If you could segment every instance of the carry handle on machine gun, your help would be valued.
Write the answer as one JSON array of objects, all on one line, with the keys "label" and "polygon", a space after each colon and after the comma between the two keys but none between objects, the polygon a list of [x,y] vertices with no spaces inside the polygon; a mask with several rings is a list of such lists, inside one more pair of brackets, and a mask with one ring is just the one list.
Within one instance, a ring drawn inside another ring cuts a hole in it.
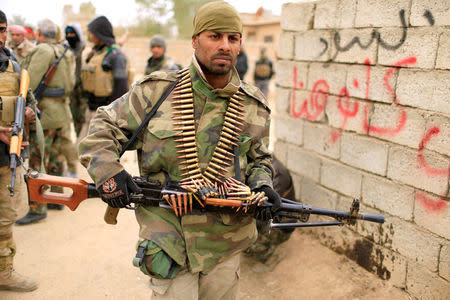
[{"label": "carry handle on machine gun", "polygon": [[64,58],[65,54],[69,48],[69,46],[66,42],[64,45],[64,50],[62,54],[57,58],[55,62],[54,61],[42,78],[34,92],[34,97],[35,97],[37,101],[41,100],[44,92],[53,77],[54,76],[59,64],[63,58]]},{"label": "carry handle on machine gun", "polygon": [[[159,181],[151,181],[145,180],[141,177],[134,177],[133,179],[140,189],[140,193],[133,193],[129,195],[131,202],[137,205],[153,205],[173,210],[178,217],[190,212],[194,209],[214,210],[223,211],[238,211],[244,214],[255,214],[260,209],[265,209],[273,204],[266,202],[259,206],[235,199],[231,200],[217,197],[209,197],[203,198],[182,188],[178,185],[168,185],[163,187]],[[100,197],[95,185],[80,179],[55,176],[40,173],[36,171],[29,171],[25,176],[28,188],[29,200],[33,202],[63,204],[67,206],[72,210],[76,209],[81,202],[89,198],[96,198]],[[306,222],[311,214],[328,216],[333,218],[337,221],[331,222],[305,223],[269,223],[269,229],[280,228],[311,227],[315,226],[354,225],[357,220],[361,220],[379,223],[384,223],[385,219],[384,215],[359,213],[359,201],[355,199],[349,212],[317,208],[282,198],[282,203],[280,208],[277,212],[279,216],[297,219]],[[44,190],[44,186],[58,186],[72,189],[72,194],[62,194]],[[116,219],[107,219],[105,214],[105,221],[109,224],[117,224]]]},{"label": "carry handle on machine gun", "polygon": [[12,125],[12,130],[10,144],[10,162],[11,178],[11,182],[8,188],[11,197],[14,196],[15,183],[16,173],[16,169],[17,165],[23,163],[20,156],[24,132],[25,120],[25,112],[27,92],[29,86],[30,80],[29,74],[26,70],[22,70],[21,73],[19,93],[15,104],[15,108],[14,121]]}]

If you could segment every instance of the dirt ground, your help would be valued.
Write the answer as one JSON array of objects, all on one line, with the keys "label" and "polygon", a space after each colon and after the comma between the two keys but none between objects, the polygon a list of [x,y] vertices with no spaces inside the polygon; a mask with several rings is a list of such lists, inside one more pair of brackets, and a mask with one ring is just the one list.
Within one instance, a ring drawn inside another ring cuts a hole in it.
[{"label": "dirt ground", "polygon": [[[100,199],[90,199],[82,203],[74,213],[67,208],[62,211],[49,211],[47,218],[39,223],[27,226],[16,226],[14,234],[18,249],[14,267],[21,273],[39,280],[40,286],[38,290],[30,293],[0,292],[0,300],[54,299],[112,299],[150,299],[151,292],[148,286],[148,278],[132,265],[132,259],[135,254],[134,246],[137,238],[138,228],[133,212],[128,210],[120,210],[117,226],[107,225],[103,220],[105,205]],[[256,272],[262,270],[261,266],[243,257],[241,269],[241,283],[238,299],[289,299],[409,299],[407,294],[363,269],[355,263],[321,245],[315,239],[298,229],[293,235],[291,239],[280,247],[280,253],[286,257],[272,271]],[[122,160],[131,174],[137,174],[134,156],[128,155]],[[80,176],[86,180],[90,181],[84,169],[79,167]]]}]

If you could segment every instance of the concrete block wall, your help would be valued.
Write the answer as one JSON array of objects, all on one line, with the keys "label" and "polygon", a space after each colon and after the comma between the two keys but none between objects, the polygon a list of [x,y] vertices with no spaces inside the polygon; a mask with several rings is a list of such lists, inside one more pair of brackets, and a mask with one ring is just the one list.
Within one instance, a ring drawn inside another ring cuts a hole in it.
[{"label": "concrete block wall", "polygon": [[328,0],[284,4],[282,11],[282,31],[277,51],[278,55],[273,123],[275,136],[274,153],[290,170],[293,175],[298,200],[314,206],[348,210],[352,198],[359,198],[364,212],[385,214],[386,222],[382,225],[360,221],[355,227],[335,228],[315,228],[308,231],[334,250],[353,259],[368,270],[404,289],[415,299],[448,299],[450,291],[450,98],[450,3],[446,0]]}]

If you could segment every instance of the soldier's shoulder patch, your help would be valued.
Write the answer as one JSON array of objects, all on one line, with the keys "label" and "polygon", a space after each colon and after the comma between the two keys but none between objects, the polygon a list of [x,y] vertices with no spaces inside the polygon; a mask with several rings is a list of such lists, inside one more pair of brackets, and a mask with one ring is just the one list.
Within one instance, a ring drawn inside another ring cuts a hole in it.
[{"label": "soldier's shoulder patch", "polygon": [[168,71],[162,70],[160,71],[156,71],[144,76],[139,82],[140,83],[142,83],[150,81],[161,81],[159,80],[168,81],[175,81],[176,79],[177,72],[175,71]]},{"label": "soldier's shoulder patch", "polygon": [[250,84],[244,81],[241,81],[241,88],[244,92],[247,95],[253,98],[259,102],[270,112],[270,110],[268,102],[265,96],[264,95],[257,87]]}]

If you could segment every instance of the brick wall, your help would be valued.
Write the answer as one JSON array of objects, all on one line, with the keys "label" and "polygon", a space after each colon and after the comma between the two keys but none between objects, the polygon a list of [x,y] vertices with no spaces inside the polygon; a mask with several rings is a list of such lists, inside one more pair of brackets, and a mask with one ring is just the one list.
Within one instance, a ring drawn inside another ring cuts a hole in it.
[{"label": "brick wall", "polygon": [[353,197],[360,198],[363,212],[386,214],[386,224],[380,225],[361,221],[355,227],[312,229],[308,231],[334,250],[353,259],[368,270],[375,273],[420,299],[448,299],[450,292],[450,211],[449,207],[450,123],[450,8],[448,0],[332,0],[284,4],[282,12],[282,32],[279,40],[274,113],[275,155],[286,164],[293,174],[297,197],[304,202],[317,206],[347,210]]}]

